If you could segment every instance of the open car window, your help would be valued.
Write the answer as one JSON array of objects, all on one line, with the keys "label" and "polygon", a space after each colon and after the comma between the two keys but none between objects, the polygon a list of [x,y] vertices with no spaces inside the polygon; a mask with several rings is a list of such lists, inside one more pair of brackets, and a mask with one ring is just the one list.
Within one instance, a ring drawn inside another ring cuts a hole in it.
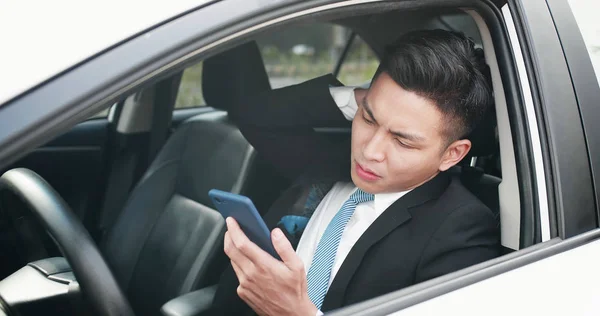
[{"label": "open car window", "polygon": [[332,73],[345,85],[353,86],[368,85],[379,63],[378,58],[369,46],[349,28],[329,23],[313,23],[295,26],[266,33],[256,38],[262,55],[272,88],[275,89],[299,83],[326,74]]},{"label": "open car window", "polygon": [[[368,86],[379,64],[379,58],[368,44],[358,35],[349,28],[329,23],[313,23],[278,30],[261,35],[256,38],[272,88],[275,89],[299,83],[326,74],[332,73],[344,84],[348,86]],[[203,74],[202,69],[203,61],[184,69],[174,109],[181,109],[205,106],[206,102],[203,95],[202,86]]]},{"label": "open car window", "polygon": [[202,64],[204,63],[200,62],[190,67],[186,68],[183,72],[177,95],[175,106],[175,109],[179,109],[206,106],[202,90]]}]

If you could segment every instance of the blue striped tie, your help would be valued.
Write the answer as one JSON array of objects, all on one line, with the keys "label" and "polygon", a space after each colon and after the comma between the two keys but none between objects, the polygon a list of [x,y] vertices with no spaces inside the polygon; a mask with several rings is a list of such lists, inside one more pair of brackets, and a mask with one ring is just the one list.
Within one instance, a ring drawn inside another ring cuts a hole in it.
[{"label": "blue striped tie", "polygon": [[365,192],[358,188],[343,205],[331,221],[325,230],[317,246],[311,265],[307,274],[308,291],[309,297],[318,309],[320,309],[324,300],[328,287],[331,274],[331,270],[336,256],[338,247],[345,227],[347,223],[353,214],[357,205],[374,199],[374,195]]}]

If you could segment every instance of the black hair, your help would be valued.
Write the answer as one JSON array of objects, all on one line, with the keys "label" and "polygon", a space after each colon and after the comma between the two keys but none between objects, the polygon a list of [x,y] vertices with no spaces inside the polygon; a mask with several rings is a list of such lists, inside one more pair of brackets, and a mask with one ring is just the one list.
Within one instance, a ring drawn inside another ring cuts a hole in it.
[{"label": "black hair", "polygon": [[404,34],[391,45],[387,47],[374,79],[383,72],[387,73],[391,78],[405,90],[413,92],[434,102],[448,123],[444,131],[449,138],[450,142],[464,138],[469,135],[481,120],[492,102],[492,94],[489,81],[487,77],[489,71],[485,63],[482,50],[475,47],[474,42],[461,33],[438,29],[436,30],[420,30]]}]

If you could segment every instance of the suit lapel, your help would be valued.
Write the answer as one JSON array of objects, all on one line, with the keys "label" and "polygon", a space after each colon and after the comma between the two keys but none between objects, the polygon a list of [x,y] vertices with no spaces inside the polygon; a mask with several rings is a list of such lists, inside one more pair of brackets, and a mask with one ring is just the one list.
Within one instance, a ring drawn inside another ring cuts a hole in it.
[{"label": "suit lapel", "polygon": [[383,212],[363,234],[354,245],[342,264],[333,281],[326,295],[322,308],[324,312],[342,306],[345,292],[350,281],[356,272],[366,252],[376,243],[393,231],[411,219],[409,208],[422,204],[432,199],[439,197],[445,190],[449,183],[449,178],[446,174],[442,173],[433,179],[410,192],[395,202]]},{"label": "suit lapel", "polygon": [[361,236],[348,254],[336,275],[326,295],[322,308],[324,312],[341,306],[345,291],[349,282],[356,271],[368,249],[374,244],[399,226],[408,221],[411,217],[406,207],[405,203],[401,203],[399,199],[376,219],[376,220]]}]

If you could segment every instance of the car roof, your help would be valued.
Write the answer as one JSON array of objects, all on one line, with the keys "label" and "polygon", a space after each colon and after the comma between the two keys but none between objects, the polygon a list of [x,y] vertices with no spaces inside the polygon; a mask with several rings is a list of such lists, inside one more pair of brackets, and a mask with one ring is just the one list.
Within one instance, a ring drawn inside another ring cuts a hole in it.
[{"label": "car roof", "polygon": [[141,32],[171,19],[187,11],[215,0],[146,1],[140,0],[130,0],[126,1],[110,0],[95,2],[64,0],[36,2],[34,9],[29,1],[12,0],[0,2],[0,40],[3,48],[0,54],[0,105],[56,75],[108,48]]}]

